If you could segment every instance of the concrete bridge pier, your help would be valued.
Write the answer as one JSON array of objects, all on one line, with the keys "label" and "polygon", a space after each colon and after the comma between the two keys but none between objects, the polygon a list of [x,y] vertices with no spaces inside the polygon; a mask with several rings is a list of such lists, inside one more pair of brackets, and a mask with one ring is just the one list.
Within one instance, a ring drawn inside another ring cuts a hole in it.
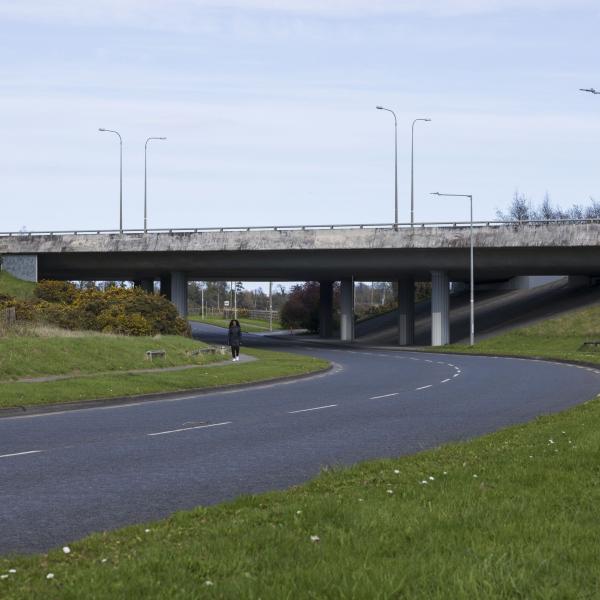
[{"label": "concrete bridge pier", "polygon": [[354,327],[354,281],[352,277],[351,279],[341,279],[340,316],[340,337],[341,341],[353,341],[355,336]]},{"label": "concrete bridge pier", "polygon": [[171,272],[171,301],[177,309],[180,316],[186,319],[188,312],[188,284],[186,274],[182,272]]},{"label": "concrete bridge pier", "polygon": [[333,333],[333,281],[319,281],[320,290],[319,311],[319,334],[322,339],[331,338]]},{"label": "concrete bridge pier", "polygon": [[431,308],[432,315],[431,318],[431,331],[432,333],[431,346],[441,346],[446,345],[450,342],[449,327],[449,284],[447,272],[435,270],[431,272],[432,287]]},{"label": "concrete bridge pier", "polygon": [[160,275],[159,291],[160,295],[165,296],[168,300],[172,300],[171,287],[171,273],[167,274]]},{"label": "concrete bridge pier", "polygon": [[154,293],[154,281],[151,279],[144,279],[142,280],[136,280],[132,283],[134,283],[134,287],[143,289],[145,292],[150,293]]},{"label": "concrete bridge pier", "polygon": [[398,342],[401,346],[414,344],[414,330],[415,326],[414,317],[414,299],[415,291],[413,278],[404,278],[397,281],[398,287]]}]

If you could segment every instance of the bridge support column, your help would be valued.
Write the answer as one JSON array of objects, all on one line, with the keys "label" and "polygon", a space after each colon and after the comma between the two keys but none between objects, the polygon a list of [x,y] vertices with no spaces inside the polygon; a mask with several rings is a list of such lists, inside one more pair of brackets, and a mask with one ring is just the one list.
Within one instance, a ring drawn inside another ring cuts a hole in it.
[{"label": "bridge support column", "polygon": [[154,281],[151,279],[144,279],[142,280],[134,280],[133,284],[135,288],[140,288],[146,292],[149,293],[153,293],[154,291]]},{"label": "bridge support column", "polygon": [[171,301],[176,307],[180,316],[186,319],[188,312],[188,288],[186,275],[182,272],[171,272]]},{"label": "bridge support column", "polygon": [[172,300],[171,287],[171,274],[164,274],[166,275],[161,275],[160,280],[160,295],[165,296],[168,300]]},{"label": "bridge support column", "polygon": [[432,334],[431,343],[432,346],[440,346],[448,344],[450,340],[449,329],[449,285],[448,276],[445,271],[431,271],[432,285],[431,312],[432,310],[431,327]]},{"label": "bridge support column", "polygon": [[31,255],[4,255],[2,258],[2,269],[8,273],[19,279],[32,282],[38,282],[38,259],[37,255],[33,254]]},{"label": "bridge support column", "polygon": [[333,331],[333,281],[320,281],[319,284],[320,291],[319,306],[319,334],[321,338],[331,338]]},{"label": "bridge support column", "polygon": [[354,279],[341,279],[340,316],[340,337],[341,341],[354,341]]},{"label": "bridge support column", "polygon": [[401,346],[414,344],[414,278],[398,279],[398,342]]}]

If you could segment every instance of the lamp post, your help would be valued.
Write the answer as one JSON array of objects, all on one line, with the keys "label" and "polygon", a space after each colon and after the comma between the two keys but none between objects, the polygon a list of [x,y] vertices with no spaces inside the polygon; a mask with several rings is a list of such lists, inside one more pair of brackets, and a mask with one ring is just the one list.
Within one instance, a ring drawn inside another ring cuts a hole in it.
[{"label": "lamp post", "polygon": [[166,140],[166,137],[147,137],[145,144],[144,167],[144,233],[148,232],[147,231],[147,148],[149,140]]},{"label": "lamp post", "polygon": [[413,121],[412,125],[411,146],[411,206],[410,217],[411,227],[414,226],[414,129],[415,125],[418,121],[429,122],[432,120],[429,118],[418,118]]},{"label": "lamp post", "polygon": [[381,106],[376,106],[376,109],[381,110],[389,112],[393,115],[394,119],[395,143],[395,166],[394,170],[395,208],[395,212],[394,229],[397,230],[398,228],[398,188],[397,165],[398,148],[397,137],[397,118],[396,113],[392,110],[388,108]]},{"label": "lamp post", "polygon": [[457,197],[468,198],[470,202],[470,346],[473,346],[475,342],[474,339],[475,334],[474,319],[474,250],[473,227],[473,196],[465,194],[453,194],[434,192],[432,195],[448,197]]},{"label": "lamp post", "polygon": [[119,215],[119,230],[121,234],[123,231],[123,208],[122,181],[123,177],[122,160],[122,138],[119,132],[112,130],[103,128],[99,128],[99,132],[110,132],[115,134],[119,137],[120,147],[120,192]]},{"label": "lamp post", "polygon": [[580,91],[591,93],[595,95],[600,95],[600,91],[598,91],[593,88],[580,88]]}]

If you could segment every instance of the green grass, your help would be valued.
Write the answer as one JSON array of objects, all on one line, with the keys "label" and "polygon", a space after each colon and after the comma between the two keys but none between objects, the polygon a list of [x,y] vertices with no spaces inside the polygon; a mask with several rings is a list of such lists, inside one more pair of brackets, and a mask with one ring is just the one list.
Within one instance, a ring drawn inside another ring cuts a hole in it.
[{"label": "green grass", "polygon": [[[269,330],[269,321],[261,319],[240,318],[239,321],[243,332],[253,333],[268,332]],[[225,319],[213,317],[208,317],[202,318],[199,316],[189,316],[188,319],[192,321],[204,323],[221,327],[228,328],[230,319]],[[279,330],[283,329],[279,322],[273,321],[273,330]]]},{"label": "green grass", "polygon": [[326,471],[312,482],[286,491],[242,498],[230,503],[175,514],[166,520],[95,535],[71,544],[68,556],[59,549],[43,555],[0,559],[0,573],[18,571],[0,582],[0,596],[6,599],[34,598],[145,599],[223,598],[228,599],[367,599],[402,598],[436,600],[509,599],[583,599],[600,597],[600,466],[600,400],[577,408],[474,440],[398,459],[364,463],[349,469]]},{"label": "green grass", "polygon": [[33,291],[36,283],[34,283],[18,279],[4,271],[0,271],[0,294],[11,296],[18,298],[25,299],[33,297]]},{"label": "green grass", "polygon": [[[88,374],[109,371],[122,371],[136,369],[169,367],[187,364],[199,364],[216,359],[212,356],[190,357],[185,353],[206,346],[204,343],[178,336],[163,336],[159,338],[118,336],[88,333],[82,333],[77,337],[40,337],[20,336],[0,338],[0,380],[4,388],[5,382],[19,378],[49,375],[78,374]],[[146,350],[166,350],[166,357],[149,362],[145,358]]]},{"label": "green grass", "polygon": [[534,356],[544,358],[600,364],[600,347],[595,348],[580,349],[585,341],[600,340],[600,305],[568,313],[559,317],[546,320],[531,326],[519,329],[478,342],[472,348],[467,345],[459,344],[454,344],[440,348],[431,348],[435,351],[483,354],[499,354],[521,356]]},{"label": "green grass", "polygon": [[281,377],[299,375],[325,369],[329,363],[325,361],[305,356],[243,348],[243,353],[253,356],[259,360],[246,363],[232,364],[203,369],[202,366],[190,370],[149,373],[123,373],[115,372],[94,376],[76,377],[65,380],[36,383],[14,382],[2,382],[0,390],[0,408],[37,405],[105,398],[110,398],[162,392],[182,391],[188,389],[207,389],[219,386],[249,383]]}]

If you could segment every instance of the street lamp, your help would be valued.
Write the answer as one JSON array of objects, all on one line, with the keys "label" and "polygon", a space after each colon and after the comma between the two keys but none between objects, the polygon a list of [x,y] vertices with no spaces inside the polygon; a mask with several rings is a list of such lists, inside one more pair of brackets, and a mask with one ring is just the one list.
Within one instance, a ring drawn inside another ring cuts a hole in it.
[{"label": "street lamp", "polygon": [[600,95],[600,91],[598,91],[593,88],[580,88],[580,91],[591,93],[595,95]]},{"label": "street lamp", "polygon": [[397,165],[398,146],[397,139],[397,117],[394,111],[388,108],[381,106],[376,106],[376,109],[385,111],[389,112],[393,115],[394,119],[395,135],[395,168],[394,173],[395,195],[395,212],[394,229],[397,230],[398,228],[398,188]]},{"label": "street lamp", "polygon": [[415,123],[419,121],[428,122],[432,120],[429,118],[418,118],[413,121],[412,125],[411,148],[411,206],[410,217],[411,227],[414,226],[414,131]]},{"label": "street lamp", "polygon": [[449,197],[457,197],[468,198],[470,202],[470,346],[474,346],[474,337],[475,333],[474,322],[474,251],[473,228],[473,196],[464,194],[452,194],[435,192],[430,195]]},{"label": "street lamp", "polygon": [[122,185],[122,177],[123,173],[122,164],[122,138],[118,131],[103,128],[99,128],[99,132],[110,132],[115,134],[119,137],[120,147],[120,188],[119,221],[119,230],[122,234],[123,230],[123,208]]},{"label": "street lamp", "polygon": [[144,174],[144,233],[148,232],[147,231],[147,148],[149,140],[166,140],[166,137],[148,137],[145,143],[145,151]]}]

